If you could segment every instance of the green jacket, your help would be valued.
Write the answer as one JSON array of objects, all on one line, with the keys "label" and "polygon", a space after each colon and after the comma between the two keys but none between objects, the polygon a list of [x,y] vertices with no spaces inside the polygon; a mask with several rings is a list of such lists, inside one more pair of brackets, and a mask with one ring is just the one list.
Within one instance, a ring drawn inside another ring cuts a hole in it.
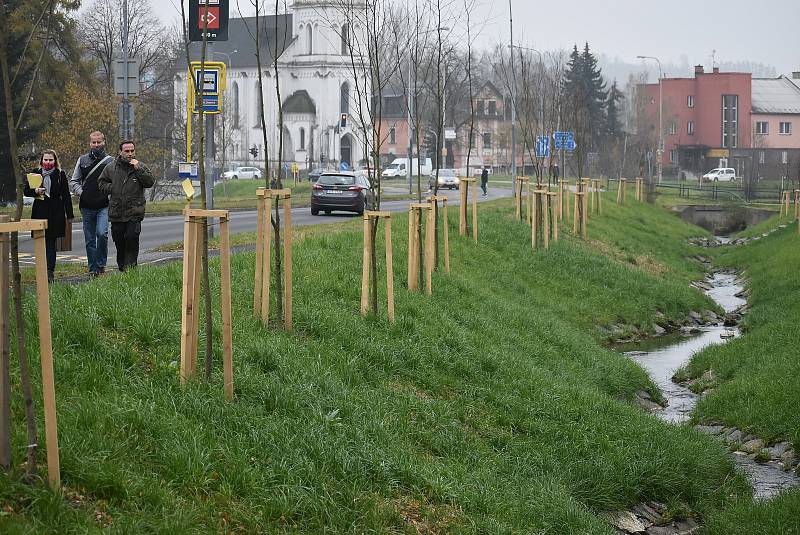
[{"label": "green jacket", "polygon": [[145,214],[145,202],[144,190],[153,186],[155,179],[147,167],[140,163],[140,168],[137,170],[127,162],[118,157],[106,166],[98,179],[98,187],[101,192],[110,195],[109,214],[109,221],[114,222],[141,221]]}]

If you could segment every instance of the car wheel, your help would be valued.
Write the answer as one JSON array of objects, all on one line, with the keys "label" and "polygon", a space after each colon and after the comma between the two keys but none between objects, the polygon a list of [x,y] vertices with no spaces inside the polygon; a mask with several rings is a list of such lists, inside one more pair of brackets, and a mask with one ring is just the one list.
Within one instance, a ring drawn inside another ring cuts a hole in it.
[{"label": "car wheel", "polygon": [[330,210],[325,210],[325,214],[328,215],[330,215],[332,211]]},{"label": "car wheel", "polygon": [[234,175],[230,178],[234,179],[238,179],[238,176],[236,175]]},{"label": "car wheel", "polygon": [[319,214],[319,209],[312,208],[311,211],[311,215],[314,216],[318,216]]}]

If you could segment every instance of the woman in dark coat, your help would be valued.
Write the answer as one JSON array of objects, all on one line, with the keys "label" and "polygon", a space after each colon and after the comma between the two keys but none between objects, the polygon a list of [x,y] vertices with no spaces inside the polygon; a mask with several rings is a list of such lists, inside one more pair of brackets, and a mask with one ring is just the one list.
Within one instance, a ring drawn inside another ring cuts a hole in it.
[{"label": "woman in dark coat", "polygon": [[33,170],[32,173],[42,175],[42,185],[34,190],[30,186],[26,177],[24,188],[25,196],[34,197],[31,216],[32,219],[47,219],[48,225],[45,234],[46,251],[48,278],[52,281],[55,268],[56,256],[56,240],[65,236],[66,228],[66,219],[74,219],[73,208],[66,175],[59,165],[57,153],[53,150],[48,149],[43,151],[39,167]]}]

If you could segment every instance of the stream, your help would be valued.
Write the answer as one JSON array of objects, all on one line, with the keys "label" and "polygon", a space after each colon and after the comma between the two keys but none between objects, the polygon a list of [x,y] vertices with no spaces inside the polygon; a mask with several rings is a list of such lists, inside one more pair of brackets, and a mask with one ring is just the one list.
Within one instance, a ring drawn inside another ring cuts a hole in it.
[{"label": "stream", "polygon": [[[693,355],[709,345],[720,344],[740,335],[738,328],[731,328],[720,325],[700,327],[701,333],[690,338],[680,337],[664,337],[644,346],[640,345],[638,351],[631,351],[624,353],[643,367],[658,386],[667,402],[666,408],[655,413],[660,417],[673,424],[680,425],[689,419],[699,397],[684,386],[671,381],[674,373],[681,367],[687,364]],[[754,499],[763,500],[770,499],[786,488],[800,485],[800,478],[792,472],[784,472],[776,462],[759,463],[739,451],[732,456],[739,470],[746,474],[754,490]],[[732,312],[747,302],[735,295],[744,290],[734,274],[716,273],[708,281],[713,288],[705,293],[711,298],[727,313]],[[660,342],[662,346],[651,349],[652,345]]]}]

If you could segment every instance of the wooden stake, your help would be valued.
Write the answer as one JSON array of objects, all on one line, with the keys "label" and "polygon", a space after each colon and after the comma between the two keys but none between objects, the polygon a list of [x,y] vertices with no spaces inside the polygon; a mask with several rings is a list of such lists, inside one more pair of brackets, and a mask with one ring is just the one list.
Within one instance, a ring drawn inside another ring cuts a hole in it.
[{"label": "wooden stake", "polygon": [[262,268],[262,289],[261,316],[262,322],[265,326],[269,326],[270,294],[271,289],[272,237],[271,210],[271,201],[269,195],[265,200],[265,208],[267,208],[265,215],[264,230],[263,254],[264,262]]},{"label": "wooden stake", "polygon": [[426,293],[431,296],[432,293],[432,275],[435,252],[434,248],[435,228],[435,212],[429,205],[426,226],[425,268],[426,286]]},{"label": "wooden stake", "polygon": [[393,282],[393,269],[391,223],[391,219],[390,216],[385,218],[386,224],[385,237],[387,284],[387,294],[388,316],[389,321],[394,323],[395,319],[394,287]]},{"label": "wooden stake", "polygon": [[478,213],[477,196],[478,198],[477,190],[478,186],[476,181],[473,180],[472,212],[473,232],[473,238],[476,243],[478,242]]},{"label": "wooden stake", "polygon": [[[12,461],[11,442],[11,418],[10,401],[11,397],[10,372],[9,309],[9,234],[0,232],[0,366],[0,469],[10,469]],[[5,215],[0,215],[0,223],[8,223],[9,217]]]},{"label": "wooden stake", "polygon": [[534,199],[532,205],[531,237],[531,241],[532,249],[536,250],[538,243],[538,204],[535,199],[536,193],[534,190]]},{"label": "wooden stake", "polygon": [[264,229],[265,211],[264,205],[265,201],[261,187],[257,192],[257,234],[256,245],[255,268],[254,295],[254,301],[253,312],[255,317],[259,317],[261,312],[261,304],[263,293],[263,278],[264,246],[265,233]]},{"label": "wooden stake", "polygon": [[286,331],[293,331],[293,312],[292,308],[293,300],[293,260],[292,256],[293,236],[291,208],[291,196],[287,195],[283,200],[284,210],[284,327]]},{"label": "wooden stake", "polygon": [[545,249],[549,249],[550,237],[550,227],[549,216],[550,210],[549,195],[545,192],[542,196],[544,202],[543,215],[543,222],[544,244]]},{"label": "wooden stake", "polygon": [[[557,242],[559,238],[559,228],[558,213],[551,213],[552,219],[552,225],[553,241]],[[554,192],[550,192],[546,195],[552,200],[548,202],[551,212],[556,209],[557,196],[558,194]]]},{"label": "wooden stake", "polygon": [[582,235],[584,240],[588,239],[588,198],[585,191],[581,194],[582,200]]},{"label": "wooden stake", "polygon": [[450,275],[450,264],[449,241],[449,233],[448,210],[448,202],[446,196],[443,201],[443,213],[444,239],[445,261],[445,272]]},{"label": "wooden stake", "polygon": [[227,217],[220,219],[220,253],[221,275],[221,300],[223,335],[223,376],[225,397],[229,401],[233,401],[233,364],[232,359],[233,355],[232,344],[232,311],[231,268],[230,261],[231,255],[230,246],[229,223]]},{"label": "wooden stake", "polygon": [[363,218],[363,245],[362,268],[361,299],[360,311],[362,316],[366,316],[369,308],[369,292],[370,270],[370,261],[371,255],[374,250],[374,245],[371,239],[371,219],[366,213]]},{"label": "wooden stake", "polygon": [[418,246],[416,241],[417,233],[417,225],[416,214],[413,208],[409,207],[408,240],[408,267],[407,286],[410,291],[414,291],[418,289],[418,269],[416,263],[418,256]]},{"label": "wooden stake", "polygon": [[190,361],[191,377],[196,374],[199,339],[200,307],[200,291],[202,284],[201,278],[202,258],[202,250],[203,246],[202,241],[203,223],[202,219],[192,217],[195,249],[194,258],[194,277],[192,282],[194,290],[194,304],[195,308],[193,317],[192,334],[192,348],[190,354]]},{"label": "wooden stake", "polygon": [[184,210],[184,231],[182,295],[181,335],[180,383],[184,385],[191,375],[191,354],[193,334],[192,329],[195,323],[193,318],[197,311],[194,299],[195,293],[194,289],[195,257],[196,246],[194,241],[196,237],[193,224],[187,212]]},{"label": "wooden stake", "polygon": [[45,230],[35,230],[33,233],[36,258],[36,272],[38,319],[42,376],[42,391],[44,402],[44,410],[46,445],[46,452],[48,467],[48,479],[51,489],[60,490],[60,465],[59,454],[54,376],[50,313],[45,244]]}]

